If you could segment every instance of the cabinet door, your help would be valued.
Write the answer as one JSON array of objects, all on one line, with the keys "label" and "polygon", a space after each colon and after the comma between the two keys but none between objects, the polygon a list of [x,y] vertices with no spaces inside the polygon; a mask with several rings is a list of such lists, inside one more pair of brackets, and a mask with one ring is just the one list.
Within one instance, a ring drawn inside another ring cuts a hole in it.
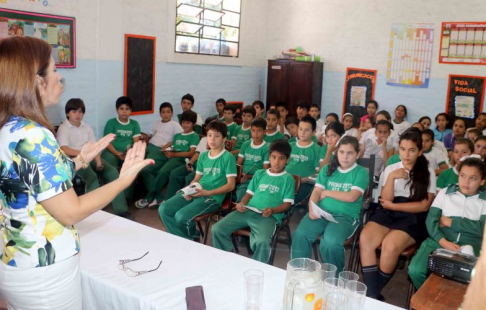
[{"label": "cabinet door", "polygon": [[288,85],[289,63],[282,61],[270,60],[268,63],[267,93],[266,107],[269,107],[271,103],[276,103],[280,101],[287,102],[288,98]]},{"label": "cabinet door", "polygon": [[289,86],[288,89],[288,100],[287,102],[291,113],[295,114],[298,102],[305,100],[310,104],[312,100],[312,80],[313,76],[312,63],[299,62],[295,62],[290,64]]}]

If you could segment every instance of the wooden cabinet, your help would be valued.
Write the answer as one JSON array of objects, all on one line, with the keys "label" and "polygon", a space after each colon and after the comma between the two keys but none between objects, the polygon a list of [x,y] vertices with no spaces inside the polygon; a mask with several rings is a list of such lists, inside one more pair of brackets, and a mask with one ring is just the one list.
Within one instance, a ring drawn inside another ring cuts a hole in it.
[{"label": "wooden cabinet", "polygon": [[289,60],[268,60],[268,67],[267,92],[266,107],[273,103],[281,101],[286,102],[289,108],[290,114],[296,114],[297,103],[304,100],[310,103],[315,103],[321,106],[323,69],[323,63],[317,62],[300,62]]}]

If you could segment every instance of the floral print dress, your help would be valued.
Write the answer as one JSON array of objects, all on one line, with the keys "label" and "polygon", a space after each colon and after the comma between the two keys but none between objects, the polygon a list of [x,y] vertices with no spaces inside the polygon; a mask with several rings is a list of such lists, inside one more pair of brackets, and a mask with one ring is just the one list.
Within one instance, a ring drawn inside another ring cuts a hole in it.
[{"label": "floral print dress", "polygon": [[[11,266],[24,268],[48,266],[79,253],[79,236],[73,226],[66,226],[59,222],[42,207],[41,202],[57,195],[71,188],[75,170],[74,164],[61,150],[54,136],[49,130],[30,120],[17,116],[12,116],[9,121],[0,129],[0,233],[4,247],[0,249],[0,261]],[[59,204],[58,208],[65,207]]]}]

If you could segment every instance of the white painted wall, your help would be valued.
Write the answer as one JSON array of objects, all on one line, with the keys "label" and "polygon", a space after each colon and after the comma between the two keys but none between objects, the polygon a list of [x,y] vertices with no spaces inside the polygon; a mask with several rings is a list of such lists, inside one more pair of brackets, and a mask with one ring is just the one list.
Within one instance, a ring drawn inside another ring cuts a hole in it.
[{"label": "white painted wall", "polygon": [[[341,113],[344,87],[344,76],[347,67],[354,67],[378,70],[378,79],[375,91],[375,97],[383,108],[393,112],[397,104],[405,104],[409,109],[409,120],[416,121],[421,115],[434,115],[445,110],[447,79],[449,74],[461,74],[486,76],[486,66],[454,65],[438,64],[438,58],[440,43],[440,29],[442,21],[486,21],[484,6],[484,0],[472,0],[465,2],[450,0],[409,0],[405,1],[387,0],[272,0],[268,10],[267,57],[272,58],[282,51],[291,47],[301,46],[306,50],[324,58],[323,114],[331,112]],[[436,24],[431,72],[432,79],[428,89],[414,89],[390,86],[386,85],[386,73],[392,23],[432,23]]]}]

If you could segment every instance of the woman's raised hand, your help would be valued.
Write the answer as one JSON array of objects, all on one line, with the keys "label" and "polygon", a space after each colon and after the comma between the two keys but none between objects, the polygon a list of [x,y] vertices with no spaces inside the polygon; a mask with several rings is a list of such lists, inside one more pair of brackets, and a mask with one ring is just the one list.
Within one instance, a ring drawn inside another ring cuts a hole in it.
[{"label": "woman's raised hand", "polygon": [[90,141],[84,145],[80,152],[80,154],[83,160],[88,163],[90,162],[103,150],[113,141],[116,136],[115,134],[108,134],[96,142],[94,143]]},{"label": "woman's raised hand", "polygon": [[151,165],[155,164],[153,159],[144,159],[145,157],[146,143],[139,141],[133,144],[133,146],[127,153],[123,164],[120,173],[119,178],[127,182],[128,187],[135,179],[138,173],[145,167],[151,164]]}]

